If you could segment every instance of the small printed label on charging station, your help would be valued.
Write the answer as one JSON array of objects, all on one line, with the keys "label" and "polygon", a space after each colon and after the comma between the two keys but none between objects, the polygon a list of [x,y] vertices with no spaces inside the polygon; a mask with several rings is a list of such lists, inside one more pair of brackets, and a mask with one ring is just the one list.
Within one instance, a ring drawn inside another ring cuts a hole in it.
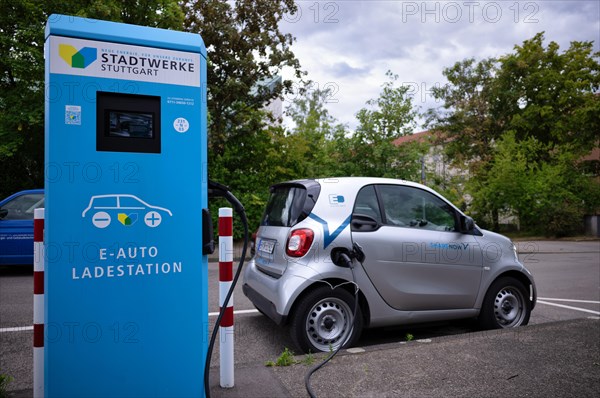
[{"label": "small printed label on charging station", "polygon": [[71,105],[66,105],[65,108],[65,124],[74,125],[81,125],[81,106]]},{"label": "small printed label on charging station", "polygon": [[173,122],[173,125],[176,131],[180,133],[184,133],[188,131],[190,126],[188,120],[184,118],[180,117]]}]

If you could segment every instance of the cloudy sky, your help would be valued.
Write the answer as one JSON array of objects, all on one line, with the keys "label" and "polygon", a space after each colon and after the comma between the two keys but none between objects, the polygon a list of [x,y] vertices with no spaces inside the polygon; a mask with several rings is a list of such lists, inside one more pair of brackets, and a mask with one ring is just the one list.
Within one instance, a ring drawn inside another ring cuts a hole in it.
[{"label": "cloudy sky", "polygon": [[336,0],[332,1],[296,0],[300,12],[295,15],[286,15],[281,26],[282,31],[291,33],[297,38],[292,48],[309,78],[320,88],[329,88],[333,91],[328,106],[329,111],[340,122],[348,124],[352,130],[356,127],[355,113],[370,99],[378,97],[387,69],[400,76],[399,81],[409,86],[414,104],[424,110],[438,105],[430,94],[431,87],[446,84],[442,70],[460,60],[472,57],[478,59],[510,53],[517,44],[545,30],[546,44],[555,40],[564,51],[571,41],[594,41],[595,50],[600,52],[600,0],[475,1]]}]

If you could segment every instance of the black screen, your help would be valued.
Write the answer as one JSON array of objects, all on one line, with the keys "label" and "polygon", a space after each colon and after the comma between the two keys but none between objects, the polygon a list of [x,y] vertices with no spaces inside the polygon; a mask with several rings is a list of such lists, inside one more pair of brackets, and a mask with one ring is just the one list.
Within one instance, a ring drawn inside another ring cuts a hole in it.
[{"label": "black screen", "polygon": [[153,121],[154,115],[150,113],[127,112],[121,111],[111,111],[109,113],[110,126],[109,131],[109,136],[116,137],[124,137],[147,138],[151,139],[154,137],[153,132]]},{"label": "black screen", "polygon": [[160,97],[156,96],[137,95],[105,92],[97,92],[97,151],[161,153],[160,117]]}]

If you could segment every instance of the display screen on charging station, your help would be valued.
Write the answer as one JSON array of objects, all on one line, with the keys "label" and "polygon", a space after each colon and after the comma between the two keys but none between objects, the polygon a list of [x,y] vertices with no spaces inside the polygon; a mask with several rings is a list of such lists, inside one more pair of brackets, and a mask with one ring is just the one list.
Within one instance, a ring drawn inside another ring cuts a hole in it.
[{"label": "display screen on charging station", "polygon": [[52,15],[46,28],[46,222],[45,392],[47,396],[202,396],[204,387],[202,380],[207,341],[207,259],[202,254],[202,208],[207,207],[206,170],[206,51],[198,35],[86,19]]}]

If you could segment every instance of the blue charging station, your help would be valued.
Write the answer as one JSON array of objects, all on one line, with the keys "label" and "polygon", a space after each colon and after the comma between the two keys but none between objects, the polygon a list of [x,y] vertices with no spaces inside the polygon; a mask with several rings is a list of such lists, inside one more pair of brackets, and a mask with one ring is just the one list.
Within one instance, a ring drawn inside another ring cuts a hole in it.
[{"label": "blue charging station", "polygon": [[204,395],[203,375],[208,331],[207,257],[202,252],[202,209],[207,208],[206,51],[200,35],[53,14],[47,22],[45,49],[46,75],[45,143],[46,203],[45,251],[47,259],[45,277],[45,395],[51,397],[187,397]]}]

